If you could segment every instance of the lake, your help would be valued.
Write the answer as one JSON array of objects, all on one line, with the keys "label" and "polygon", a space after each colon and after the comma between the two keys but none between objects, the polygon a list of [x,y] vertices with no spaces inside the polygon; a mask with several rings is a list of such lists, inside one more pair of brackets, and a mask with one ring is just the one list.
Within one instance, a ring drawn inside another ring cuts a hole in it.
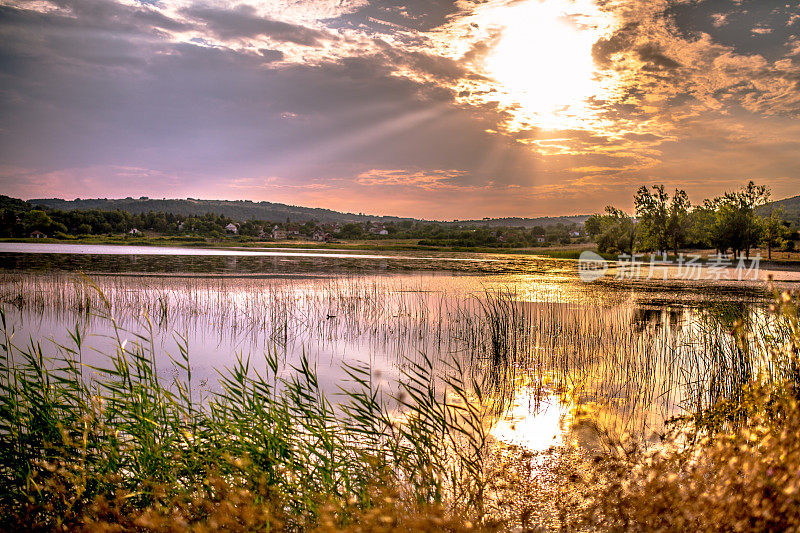
[{"label": "lake", "polygon": [[572,440],[593,447],[604,431],[636,433],[646,440],[656,440],[670,418],[687,414],[728,394],[756,370],[752,365],[734,366],[740,355],[730,330],[738,320],[769,326],[765,278],[771,274],[785,284],[795,284],[796,272],[761,271],[755,281],[731,279],[688,281],[670,279],[630,280],[614,278],[614,264],[607,276],[588,284],[580,280],[577,261],[526,255],[416,252],[369,252],[264,248],[216,249],[23,243],[0,243],[0,298],[17,345],[39,339],[48,354],[71,344],[76,329],[85,338],[80,355],[86,365],[102,365],[106,354],[119,342],[146,343],[159,355],[159,374],[166,379],[186,373],[170,360],[186,348],[192,367],[192,387],[202,395],[217,390],[219,373],[238,359],[250,357],[253,372],[264,366],[264,352],[278,352],[282,373],[289,373],[305,354],[316,367],[322,387],[333,402],[350,385],[344,365],[369,365],[374,380],[388,392],[395,390],[409,362],[428,357],[441,369],[454,360],[503,406],[492,433],[498,440],[540,450]]}]

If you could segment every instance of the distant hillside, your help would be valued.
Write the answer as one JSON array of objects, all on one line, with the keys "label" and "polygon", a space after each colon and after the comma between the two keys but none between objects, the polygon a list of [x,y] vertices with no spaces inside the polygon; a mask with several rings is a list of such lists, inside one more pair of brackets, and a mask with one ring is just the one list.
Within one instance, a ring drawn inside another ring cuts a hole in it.
[{"label": "distant hillside", "polygon": [[361,222],[373,220],[390,221],[412,220],[407,218],[374,216],[339,212],[327,209],[301,207],[269,202],[254,202],[247,200],[228,201],[223,200],[175,199],[152,199],[143,197],[138,199],[131,198],[119,199],[86,199],[66,200],[53,198],[47,199],[31,199],[28,203],[41,205],[60,210],[120,210],[135,214],[147,213],[151,211],[178,214],[186,216],[207,214],[211,212],[229,217],[235,220],[251,220],[284,221],[288,218],[293,222],[304,222],[312,219],[322,223],[332,223]]},{"label": "distant hillside", "polygon": [[486,218],[479,220],[457,220],[456,223],[466,225],[487,225],[497,227],[523,227],[530,228],[536,226],[553,226],[559,223],[566,225],[574,223],[581,225],[589,218],[589,215],[572,215],[568,216],[547,217],[527,218],[514,217],[498,218]]},{"label": "distant hillside", "polygon": [[758,209],[759,214],[763,215],[771,213],[774,209],[782,209],[784,219],[792,222],[796,228],[800,226],[800,195],[771,202],[763,206]]},{"label": "distant hillside", "polygon": [[[387,222],[417,219],[388,216],[377,216],[362,214],[345,213],[327,209],[294,206],[278,203],[266,202],[188,199],[152,199],[144,197],[137,199],[133,198],[117,199],[85,199],[67,200],[55,198],[29,200],[29,204],[40,205],[59,210],[119,210],[135,214],[147,213],[151,211],[178,214],[186,216],[201,215],[211,212],[229,217],[235,220],[253,220],[284,221],[288,218],[293,222],[304,222],[310,220],[315,220],[321,223],[337,223],[375,221]],[[529,218],[500,218],[473,220],[459,220],[452,223],[460,225],[480,225],[496,227],[518,227],[551,226],[560,223],[567,225],[574,223],[582,224],[589,215],[570,216]]]}]

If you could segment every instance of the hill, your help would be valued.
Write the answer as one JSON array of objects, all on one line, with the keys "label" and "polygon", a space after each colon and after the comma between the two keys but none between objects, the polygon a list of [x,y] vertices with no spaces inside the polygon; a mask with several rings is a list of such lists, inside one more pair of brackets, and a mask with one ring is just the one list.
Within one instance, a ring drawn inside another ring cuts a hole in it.
[{"label": "hill", "polygon": [[118,210],[136,214],[152,212],[161,212],[187,216],[195,216],[213,213],[226,216],[236,220],[253,220],[282,221],[289,219],[293,222],[302,222],[313,220],[323,223],[332,223],[363,222],[377,220],[385,222],[408,220],[412,219],[388,216],[374,216],[339,212],[327,209],[302,207],[270,202],[255,202],[247,200],[229,201],[225,200],[175,199],[152,199],[145,197],[136,199],[128,197],[123,199],[83,199],[67,200],[55,198],[29,200],[30,204],[41,205],[54,209],[67,211],[74,210],[98,210],[109,211]]},{"label": "hill", "polygon": [[479,220],[475,219],[471,220],[455,220],[456,223],[464,225],[486,225],[496,227],[522,227],[531,228],[535,226],[553,226],[560,223],[566,226],[574,223],[581,225],[589,218],[589,215],[571,215],[567,216],[546,217],[528,218],[513,217],[499,218],[486,218]]},{"label": "hill", "polygon": [[800,227],[800,195],[771,202],[761,207],[757,210],[760,215],[770,214],[775,209],[783,209],[783,218],[793,223],[796,228]]},{"label": "hill", "polygon": [[[378,216],[340,212],[328,209],[303,207],[271,202],[255,202],[247,200],[230,201],[226,200],[174,199],[154,199],[143,197],[136,199],[131,197],[122,199],[83,199],[67,200],[55,198],[31,199],[29,203],[63,211],[80,210],[100,210],[107,211],[118,210],[136,214],[152,212],[163,212],[186,216],[207,214],[211,212],[229,217],[235,220],[254,220],[283,221],[287,219],[301,223],[312,219],[322,223],[341,223],[375,221],[387,222],[419,219],[390,216]],[[488,218],[472,220],[456,220],[452,224],[500,227],[518,227],[551,226],[561,223],[568,225],[572,223],[582,224],[589,215],[570,216],[529,218],[510,217],[506,218]]]}]

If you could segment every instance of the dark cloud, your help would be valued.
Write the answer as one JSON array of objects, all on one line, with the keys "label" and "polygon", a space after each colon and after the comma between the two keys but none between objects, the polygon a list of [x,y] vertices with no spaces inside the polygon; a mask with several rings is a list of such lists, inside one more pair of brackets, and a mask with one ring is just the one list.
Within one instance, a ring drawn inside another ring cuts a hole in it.
[{"label": "dark cloud", "polygon": [[354,12],[329,21],[330,27],[337,28],[365,28],[375,33],[384,33],[399,29],[421,32],[430,30],[445,23],[449,17],[460,11],[456,0],[411,0],[400,3],[385,4],[381,2],[370,2]]},{"label": "dark cloud", "polygon": [[279,50],[267,49],[263,48],[258,51],[266,61],[268,62],[281,61],[284,57],[284,53]]},{"label": "dark cloud", "polygon": [[[300,185],[312,179],[345,176],[375,168],[406,168],[412,160],[415,167],[478,169],[458,179],[466,183],[482,183],[491,177],[499,182],[524,182],[535,156],[527,149],[485,132],[500,120],[496,112],[487,109],[479,120],[474,110],[455,107],[452,92],[435,83],[422,83],[393,75],[398,64],[410,65],[438,77],[455,78],[465,73],[454,62],[421,54],[377,53],[308,65],[296,64],[274,69],[267,66],[283,57],[281,50],[261,49],[258,53],[151,38],[149,25],[140,26],[139,33],[126,37],[100,31],[66,31],[64,18],[56,14],[26,14],[39,20],[41,31],[35,35],[22,30],[14,46],[0,51],[6,84],[0,98],[3,114],[0,155],[4,165],[49,170],[95,166],[115,166],[156,169],[162,172],[193,176],[194,180],[217,183],[221,176],[279,175]],[[118,69],[99,68],[85,59],[104,50],[110,64],[112,56],[139,58]],[[485,149],[505,154],[483,171]],[[20,19],[13,26],[31,24]]]},{"label": "dark cloud", "polygon": [[635,41],[637,29],[639,25],[638,22],[629,22],[616,31],[608,38],[600,39],[593,45],[592,52],[594,61],[599,65],[603,67],[607,67],[611,65],[611,57],[615,54],[629,49]]},{"label": "dark cloud", "polygon": [[670,70],[675,69],[681,66],[681,64],[673,59],[665,55],[657,44],[649,43],[637,49],[639,59],[643,62],[647,63],[659,69],[666,69]]},{"label": "dark cloud", "polygon": [[61,11],[44,13],[7,6],[0,6],[0,22],[3,26],[22,27],[32,30],[51,31],[58,26],[110,32],[135,33],[145,32],[149,33],[157,29],[179,31],[190,29],[188,25],[164,15],[148,5],[130,6],[104,0],[58,0],[54,3]]},{"label": "dark cloud", "polygon": [[635,44],[640,40],[640,24],[636,22],[629,22],[613,33],[610,37],[598,40],[593,46],[592,52],[595,62],[606,69],[612,65],[612,57],[616,54],[635,50],[638,59],[647,65],[647,69],[658,70],[664,69],[671,70],[682,66],[679,62],[665,55],[659,44],[650,42],[642,45]]},{"label": "dark cloud", "polygon": [[[788,52],[786,41],[792,35],[798,34],[798,25],[789,24],[791,16],[800,12],[800,6],[795,2],[783,2],[760,0],[706,0],[701,2],[676,2],[666,10],[665,16],[672,20],[679,35],[692,40],[706,33],[717,43],[730,48],[738,54],[759,54],[769,59],[778,59]],[[716,15],[724,15],[724,24],[720,24]],[[769,29],[769,33],[758,33],[757,28]]]},{"label": "dark cloud", "polygon": [[232,9],[227,9],[205,6],[197,6],[183,9],[181,13],[186,16],[202,22],[215,34],[224,40],[265,36],[279,42],[288,42],[308,46],[316,46],[329,37],[324,32],[302,26],[274,20],[259,16],[254,7],[247,5],[242,5]]}]

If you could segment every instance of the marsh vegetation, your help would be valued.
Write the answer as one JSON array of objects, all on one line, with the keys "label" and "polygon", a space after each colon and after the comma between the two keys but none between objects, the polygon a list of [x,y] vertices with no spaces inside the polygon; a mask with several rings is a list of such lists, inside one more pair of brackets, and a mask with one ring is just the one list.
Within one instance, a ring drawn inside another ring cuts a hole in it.
[{"label": "marsh vegetation", "polygon": [[[796,379],[796,368],[782,346],[797,333],[787,302],[775,313],[758,291],[731,293],[642,287],[634,291],[533,276],[340,275],[287,278],[83,275],[67,272],[5,272],[0,278],[3,329],[0,422],[6,526],[22,523],[43,528],[231,528],[391,530],[395,527],[456,530],[501,527],[640,527],[635,516],[613,514],[624,506],[641,507],[633,492],[620,492],[618,509],[606,509],[627,462],[674,444],[682,453],[719,433],[746,426],[754,414],[738,407],[754,404],[753,382],[774,388]],[[536,503],[526,491],[560,490],[563,480],[543,487],[538,476],[574,475],[572,485],[595,484]],[[684,455],[670,455],[659,471],[673,484],[671,461]],[[582,492],[606,494],[604,502],[580,497]]]}]

